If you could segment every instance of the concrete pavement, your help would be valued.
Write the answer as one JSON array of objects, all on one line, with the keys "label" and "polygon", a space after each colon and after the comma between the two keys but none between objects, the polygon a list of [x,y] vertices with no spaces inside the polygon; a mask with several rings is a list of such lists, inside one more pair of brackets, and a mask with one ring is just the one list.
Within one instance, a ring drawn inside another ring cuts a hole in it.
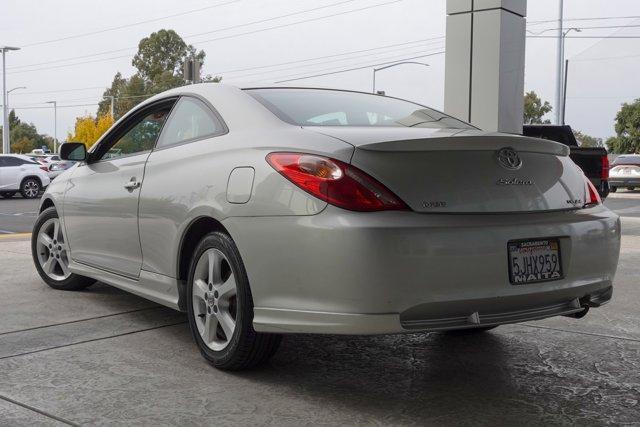
[{"label": "concrete pavement", "polygon": [[623,217],[623,248],[612,303],[592,311],[583,319],[558,318],[501,327],[480,336],[433,334],[371,337],[287,336],[274,360],[263,369],[242,373],[227,373],[214,370],[201,358],[191,338],[183,315],[104,285],[96,285],[82,292],[56,292],[43,284],[32,267],[28,242],[21,238],[0,239],[0,424],[157,424],[161,425],[244,424],[417,424],[459,425],[542,424],[639,424],[640,415],[640,197],[617,194],[612,198]]}]

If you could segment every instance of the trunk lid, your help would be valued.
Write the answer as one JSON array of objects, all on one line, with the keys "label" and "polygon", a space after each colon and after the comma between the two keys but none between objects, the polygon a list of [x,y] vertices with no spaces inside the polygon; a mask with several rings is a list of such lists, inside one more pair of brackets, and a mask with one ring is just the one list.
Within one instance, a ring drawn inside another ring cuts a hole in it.
[{"label": "trunk lid", "polygon": [[311,127],[310,129],[342,140],[355,146],[352,163],[384,184],[416,212],[435,213],[496,213],[552,211],[579,208],[585,203],[585,178],[579,168],[570,160],[568,147],[551,141],[514,135],[484,132],[475,130],[353,127]]}]

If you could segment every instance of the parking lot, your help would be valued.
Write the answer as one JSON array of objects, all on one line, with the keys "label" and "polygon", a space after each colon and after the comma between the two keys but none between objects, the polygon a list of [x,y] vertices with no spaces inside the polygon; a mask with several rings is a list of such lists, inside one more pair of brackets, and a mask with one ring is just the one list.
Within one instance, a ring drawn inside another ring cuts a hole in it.
[{"label": "parking lot", "polygon": [[288,336],[270,364],[256,372],[228,373],[215,370],[202,359],[192,341],[184,315],[104,285],[97,284],[80,293],[52,291],[39,279],[32,264],[27,236],[18,233],[30,232],[38,202],[16,198],[0,202],[0,291],[0,420],[5,424],[79,424],[112,423],[173,425],[232,424],[389,424],[488,425],[517,424],[639,424],[640,413],[640,191],[613,193],[605,203],[623,217],[622,250],[612,303],[580,319],[560,318],[501,327],[482,335],[451,335],[438,333],[369,337],[320,336]]}]

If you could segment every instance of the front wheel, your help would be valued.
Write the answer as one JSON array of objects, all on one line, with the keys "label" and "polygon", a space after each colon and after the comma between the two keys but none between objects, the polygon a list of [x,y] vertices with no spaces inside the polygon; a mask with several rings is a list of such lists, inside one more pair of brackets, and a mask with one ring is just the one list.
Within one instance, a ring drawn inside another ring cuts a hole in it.
[{"label": "front wheel", "polygon": [[610,192],[613,193],[617,192],[617,187],[611,186],[610,188]]},{"label": "front wheel", "polygon": [[631,186],[626,188],[628,189],[626,190],[630,191],[634,191],[635,189],[635,187]]},{"label": "front wheel", "polygon": [[190,328],[203,357],[217,368],[227,370],[239,370],[248,369],[264,363],[275,353],[281,340],[281,335],[257,333],[253,328],[253,301],[246,272],[239,253],[232,239],[224,233],[214,232],[205,236],[199,244],[191,261],[188,280],[187,299],[187,306]]},{"label": "front wheel", "polygon": [[43,211],[38,217],[34,226],[31,242],[32,256],[38,273],[45,283],[56,290],[78,290],[83,289],[93,284],[95,280],[72,273],[69,269],[69,248],[57,212],[53,206]]},{"label": "front wheel", "polygon": [[8,191],[10,192],[0,192],[0,197],[5,198],[12,198],[15,194],[17,192],[13,191]]},{"label": "front wheel", "polygon": [[29,199],[33,199],[38,197],[41,187],[40,183],[37,179],[33,178],[27,178],[22,181],[20,188],[20,192],[24,198]]}]

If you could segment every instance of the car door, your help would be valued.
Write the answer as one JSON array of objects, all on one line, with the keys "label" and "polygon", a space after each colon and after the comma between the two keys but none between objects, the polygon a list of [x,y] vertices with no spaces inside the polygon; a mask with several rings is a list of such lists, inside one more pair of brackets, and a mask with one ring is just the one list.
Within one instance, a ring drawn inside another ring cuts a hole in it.
[{"label": "car door", "polygon": [[0,188],[8,190],[16,190],[19,188],[19,184],[18,180],[21,174],[21,168],[23,161],[17,157],[11,156],[3,156],[2,160],[0,160],[0,165],[2,166],[1,177],[1,184]]},{"label": "car door", "polygon": [[138,197],[143,180],[146,160],[160,133],[175,100],[170,98],[142,108],[109,132],[89,154],[87,161],[78,166],[71,177],[64,199],[64,222],[73,260],[135,279],[139,276],[142,259],[138,226]]}]

